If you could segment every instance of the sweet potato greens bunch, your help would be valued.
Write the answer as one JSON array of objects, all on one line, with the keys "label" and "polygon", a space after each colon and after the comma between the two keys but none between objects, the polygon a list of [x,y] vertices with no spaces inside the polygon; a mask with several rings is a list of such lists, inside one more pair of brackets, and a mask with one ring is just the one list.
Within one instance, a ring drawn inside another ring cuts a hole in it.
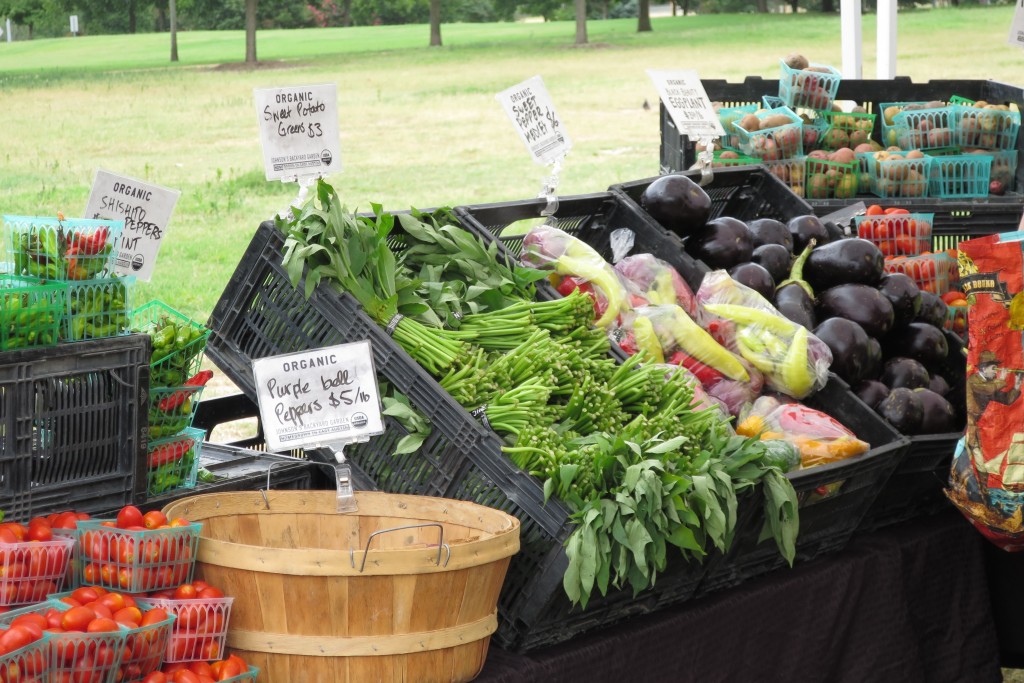
[{"label": "sweet potato greens bunch", "polygon": [[[797,525],[795,492],[778,469],[766,463],[761,442],[736,436],[715,410],[695,408],[691,381],[637,355],[620,364],[612,359],[606,333],[594,327],[593,299],[578,291],[556,301],[535,301],[535,284],[545,273],[500,260],[496,249],[462,228],[449,210],[391,215],[374,204],[372,216],[346,212],[332,187],[320,180],[314,197],[276,225],[286,235],[283,264],[294,287],[304,279],[307,298],[320,283],[356,298],[365,310],[466,409],[504,438],[506,455],[519,467],[544,481],[545,497],[555,496],[568,506],[577,525],[565,546],[570,563],[563,582],[569,599],[585,606],[595,587],[604,594],[610,585],[646,589],[666,566],[668,545],[676,547],[689,560],[700,561],[712,547],[727,550],[735,529],[738,494],[763,483],[767,528],[785,557],[792,563]],[[399,407],[406,423],[416,422],[407,402]]]}]

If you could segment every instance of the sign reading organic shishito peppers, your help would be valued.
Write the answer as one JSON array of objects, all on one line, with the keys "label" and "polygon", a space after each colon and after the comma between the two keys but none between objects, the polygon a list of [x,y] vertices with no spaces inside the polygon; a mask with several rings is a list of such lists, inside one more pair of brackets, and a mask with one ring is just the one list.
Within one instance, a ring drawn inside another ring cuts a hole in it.
[{"label": "sign reading organic shishito peppers", "polygon": [[149,282],[156,262],[158,251],[180,193],[175,190],[125,176],[120,176],[101,169],[96,172],[85,215],[94,218],[123,219],[124,225],[112,268],[116,274],[133,275],[141,281]]}]

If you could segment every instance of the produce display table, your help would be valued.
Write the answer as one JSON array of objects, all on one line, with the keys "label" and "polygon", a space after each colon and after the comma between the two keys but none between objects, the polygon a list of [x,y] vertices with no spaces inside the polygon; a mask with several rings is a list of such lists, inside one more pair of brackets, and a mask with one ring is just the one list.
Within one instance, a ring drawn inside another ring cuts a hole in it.
[{"label": "produce display table", "polygon": [[985,566],[985,541],[958,513],[948,512],[856,537],[842,553],[754,580],[728,591],[583,636],[557,646],[517,655],[492,646],[478,683],[524,683],[532,681],[670,681],[682,683],[689,681],[827,681],[831,683],[885,681],[936,683],[960,681],[1001,682],[998,645]]}]

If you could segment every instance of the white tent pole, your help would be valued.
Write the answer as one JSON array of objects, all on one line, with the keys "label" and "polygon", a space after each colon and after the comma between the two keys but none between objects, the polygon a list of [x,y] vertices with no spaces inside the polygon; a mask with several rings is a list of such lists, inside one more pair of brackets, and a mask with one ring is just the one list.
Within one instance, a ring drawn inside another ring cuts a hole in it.
[{"label": "white tent pole", "polygon": [[842,77],[848,79],[862,79],[862,0],[841,0],[842,67]]},{"label": "white tent pole", "polygon": [[877,17],[877,79],[893,79],[896,74],[897,20],[897,0],[878,0]]}]

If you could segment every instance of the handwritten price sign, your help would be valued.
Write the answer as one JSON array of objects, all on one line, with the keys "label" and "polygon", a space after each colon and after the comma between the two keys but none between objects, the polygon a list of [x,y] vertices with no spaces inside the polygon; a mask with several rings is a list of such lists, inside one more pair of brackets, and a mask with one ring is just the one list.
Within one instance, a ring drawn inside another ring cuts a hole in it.
[{"label": "handwritten price sign", "polygon": [[277,451],[306,446],[318,446],[365,440],[371,436],[383,433],[379,392],[370,343],[365,341],[255,360],[253,366],[262,423],[269,450]]},{"label": "handwritten price sign", "polygon": [[669,71],[647,70],[648,74],[658,90],[661,100],[679,131],[694,139],[705,137],[719,137],[724,135],[724,130],[700,80],[695,71]]},{"label": "handwritten price sign", "polygon": [[306,85],[253,90],[255,100],[267,180],[287,180],[305,176],[322,177],[341,170],[341,157],[336,84]]},{"label": "handwritten price sign", "polygon": [[534,160],[541,165],[547,165],[565,157],[571,147],[571,142],[558,116],[547,90],[540,76],[536,76],[498,94],[496,98],[501,104]]},{"label": "handwritten price sign", "polygon": [[90,218],[99,218],[125,221],[115,261],[115,273],[122,275],[134,275],[139,281],[150,282],[158,252],[180,192],[136,179],[99,169],[96,173],[84,216]]}]

